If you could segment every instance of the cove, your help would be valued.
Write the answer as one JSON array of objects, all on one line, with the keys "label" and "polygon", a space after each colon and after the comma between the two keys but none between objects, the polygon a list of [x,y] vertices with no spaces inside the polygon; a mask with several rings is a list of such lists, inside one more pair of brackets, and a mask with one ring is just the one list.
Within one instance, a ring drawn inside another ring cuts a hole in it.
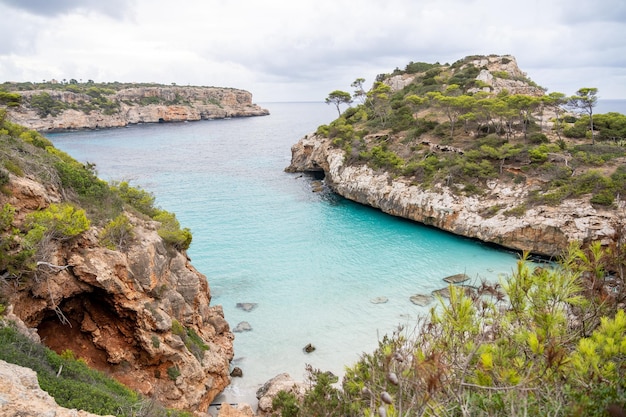
[{"label": "cove", "polygon": [[[446,287],[443,277],[465,272],[476,283],[482,279],[496,280],[511,273],[518,255],[391,216],[344,199],[323,188],[320,192],[313,177],[283,172],[290,162],[290,147],[302,137],[336,118],[336,109],[323,103],[263,103],[270,116],[169,124],[140,125],[117,129],[50,134],[48,138],[59,148],[80,161],[95,163],[99,176],[106,180],[126,180],[155,194],[157,205],[176,214],[182,226],[192,229],[193,241],[188,253],[194,266],[208,278],[213,304],[221,304],[232,329],[246,321],[252,330],[236,333],[234,365],[243,369],[243,378],[234,378],[223,396],[225,401],[254,403],[254,392],[262,383],[285,371],[295,379],[303,379],[306,364],[339,375],[363,353],[373,351],[381,337],[402,325],[411,330],[417,318],[429,309],[412,304],[408,297]],[[317,348],[310,354],[302,350],[309,342]],[[236,306],[250,302],[246,309]]]}]

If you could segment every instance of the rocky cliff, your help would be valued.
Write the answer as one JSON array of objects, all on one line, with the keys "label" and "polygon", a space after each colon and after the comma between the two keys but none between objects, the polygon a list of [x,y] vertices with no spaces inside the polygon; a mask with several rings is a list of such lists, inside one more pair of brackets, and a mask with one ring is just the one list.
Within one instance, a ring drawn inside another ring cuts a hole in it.
[{"label": "rocky cliff", "polygon": [[[125,251],[107,249],[98,243],[99,228],[95,227],[72,239],[50,241],[45,248],[47,261],[38,263],[34,276],[12,284],[9,272],[3,273],[3,303],[11,305],[14,312],[28,327],[36,330],[44,344],[58,352],[68,349],[91,366],[106,372],[128,386],[173,408],[205,411],[214,397],[229,384],[230,362],[233,356],[233,337],[220,306],[210,306],[211,294],[206,278],[193,267],[185,253],[165,244],[156,231],[157,222],[126,213],[133,227],[133,240]],[[27,177],[10,174],[0,193],[0,207],[9,204],[17,210],[12,227],[21,228],[26,214],[62,201],[62,192],[53,185],[46,185]]]},{"label": "rocky cliff", "polygon": [[74,91],[62,90],[46,90],[14,91],[22,96],[21,105],[7,108],[8,116],[11,121],[38,131],[51,131],[119,127],[140,123],[177,122],[237,117],[260,116],[269,114],[268,110],[252,103],[252,94],[244,90],[210,87],[142,86],[117,90],[94,87]]},{"label": "rocky cliff", "polygon": [[292,147],[292,160],[287,172],[324,172],[326,184],[334,191],[345,198],[380,209],[386,213],[423,223],[459,235],[477,239],[512,249],[548,256],[557,256],[563,253],[571,241],[589,242],[595,240],[608,241],[615,233],[614,227],[618,220],[618,211],[593,207],[588,199],[570,199],[557,206],[536,205],[518,216],[507,214],[507,210],[516,208],[533,188],[531,183],[513,184],[492,180],[482,196],[465,196],[444,186],[427,189],[407,179],[360,164],[354,165],[346,164],[345,152],[332,145],[332,140],[314,134],[303,138]]}]

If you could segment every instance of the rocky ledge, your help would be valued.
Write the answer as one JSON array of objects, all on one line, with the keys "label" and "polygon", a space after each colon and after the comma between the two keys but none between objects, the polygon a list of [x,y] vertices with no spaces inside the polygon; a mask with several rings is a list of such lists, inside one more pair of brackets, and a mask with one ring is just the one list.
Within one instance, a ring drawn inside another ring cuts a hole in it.
[{"label": "rocky ledge", "polygon": [[495,180],[488,183],[488,188],[481,197],[455,194],[448,187],[442,186],[431,189],[425,189],[401,177],[395,177],[385,171],[376,171],[364,165],[346,165],[343,151],[332,146],[330,139],[314,135],[305,137],[292,147],[292,157],[290,166],[286,168],[286,172],[324,172],[326,184],[336,193],[351,200],[377,208],[388,214],[409,219],[459,235],[499,245],[511,249],[550,257],[561,255],[572,241],[588,242],[597,240],[608,242],[615,234],[615,226],[618,221],[618,211],[597,208],[591,205],[588,199],[570,199],[557,206],[540,205],[529,208],[517,216],[506,212],[516,208],[532,189],[532,183],[518,184],[508,184]]},{"label": "rocky ledge", "polygon": [[[230,362],[233,357],[233,336],[220,306],[210,306],[211,296],[206,277],[194,269],[185,253],[166,245],[157,232],[155,222],[126,213],[133,225],[134,242],[124,251],[106,249],[98,243],[98,228],[93,227],[79,237],[61,242],[53,241],[48,248],[48,262],[41,263],[34,278],[15,286],[7,300],[15,315],[29,328],[35,330],[43,343],[59,353],[68,349],[92,367],[106,372],[124,384],[172,408],[206,412],[212,400],[230,383]],[[60,192],[28,178],[12,176],[0,197],[0,206],[9,203],[16,208],[16,223],[22,222],[27,213],[61,201]]]},{"label": "rocky ledge", "polygon": [[[148,87],[127,88],[116,91],[102,89],[87,93],[62,90],[50,90],[16,91],[23,97],[21,106],[7,108],[9,120],[32,129],[40,131],[56,131],[118,127],[141,123],[178,122],[268,115],[270,111],[252,103],[252,94],[244,90],[227,88],[209,87],[154,86]],[[43,93],[47,99],[43,105],[36,106],[33,97],[40,97]],[[54,114],[48,114],[51,109]]]}]

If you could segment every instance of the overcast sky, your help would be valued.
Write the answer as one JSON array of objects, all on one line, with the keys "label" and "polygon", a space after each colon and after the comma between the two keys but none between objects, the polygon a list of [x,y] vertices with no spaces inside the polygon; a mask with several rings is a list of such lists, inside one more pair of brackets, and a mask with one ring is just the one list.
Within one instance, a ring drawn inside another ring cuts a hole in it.
[{"label": "overcast sky", "polygon": [[551,91],[573,94],[579,87],[597,87],[601,99],[626,99],[626,0],[620,0],[200,0],[0,0],[0,81],[38,81],[54,79],[135,82],[154,82],[241,88],[252,92],[254,102],[289,101],[323,101],[329,92],[337,89],[352,92],[350,85],[357,77],[365,78],[369,88],[378,73],[388,73],[412,61],[451,63],[468,55],[511,54],[532,80]]}]

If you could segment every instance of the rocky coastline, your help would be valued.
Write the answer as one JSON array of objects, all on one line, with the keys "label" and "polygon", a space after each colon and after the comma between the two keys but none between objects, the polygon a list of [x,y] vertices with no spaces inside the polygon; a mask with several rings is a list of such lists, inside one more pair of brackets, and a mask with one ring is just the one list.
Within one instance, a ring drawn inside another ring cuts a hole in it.
[{"label": "rocky coastline", "polygon": [[532,181],[519,184],[510,184],[495,180],[490,181],[482,196],[466,196],[453,193],[450,188],[443,186],[426,189],[402,177],[396,177],[382,170],[375,170],[365,165],[350,165],[345,163],[344,151],[333,146],[331,139],[316,135],[307,135],[292,147],[292,158],[286,172],[324,173],[325,183],[336,193],[350,200],[379,209],[386,213],[415,221],[458,235],[471,238],[517,251],[524,251],[544,257],[557,257],[564,252],[572,241],[586,242],[597,241],[608,243],[616,232],[615,227],[624,208],[617,210],[594,207],[587,198],[569,199],[556,206],[537,205],[518,215],[506,214],[510,210],[515,209],[533,188]]},{"label": "rocky coastline", "polygon": [[[72,130],[123,127],[134,124],[180,122],[269,115],[269,111],[252,102],[252,94],[244,90],[228,88],[166,86],[126,88],[100,95],[62,90],[43,90],[15,91],[22,96],[22,105],[7,108],[8,120],[41,132],[55,132]],[[33,105],[33,98],[43,94],[49,95],[50,103],[58,103],[58,114],[42,114],[41,109]],[[107,106],[103,108],[92,105],[97,98],[101,104],[106,99]]]},{"label": "rocky coastline", "polygon": [[[33,336],[58,353],[69,350],[94,368],[105,372],[129,387],[170,408],[205,412],[215,397],[229,385],[234,336],[220,306],[211,304],[211,294],[207,278],[193,267],[185,252],[166,245],[157,232],[157,223],[126,212],[134,230],[132,243],[123,251],[109,249],[99,243],[100,228],[93,226],[78,238],[61,242],[52,241],[47,248],[49,261],[40,263],[35,278],[27,281],[6,295],[12,318]],[[22,225],[28,213],[62,202],[63,198],[59,190],[28,178],[11,175],[0,197],[0,206],[9,204],[16,209],[15,225]]]}]

